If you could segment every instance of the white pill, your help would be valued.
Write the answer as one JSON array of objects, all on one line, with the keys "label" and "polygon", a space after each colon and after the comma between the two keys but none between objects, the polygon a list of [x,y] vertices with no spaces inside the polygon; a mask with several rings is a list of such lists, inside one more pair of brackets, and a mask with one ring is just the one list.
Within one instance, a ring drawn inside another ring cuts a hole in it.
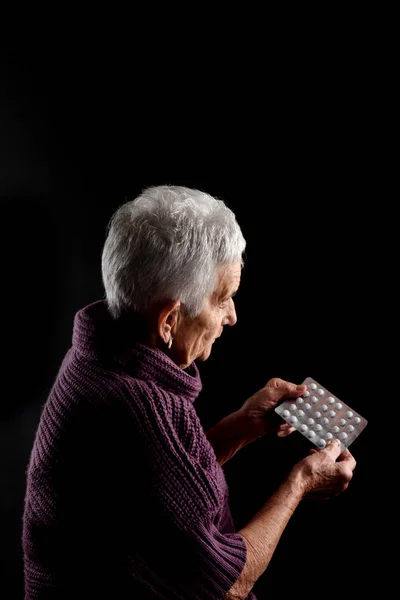
[{"label": "white pill", "polygon": [[342,426],[344,426],[345,425],[347,421],[345,419],[341,418],[339,421],[339,425]]},{"label": "white pill", "polygon": [[355,417],[354,420],[355,423],[358,424],[362,421],[361,420],[359,417]]},{"label": "white pill", "polygon": [[297,413],[299,417],[304,417],[305,414],[303,410],[299,409]]},{"label": "white pill", "polygon": [[303,424],[299,426],[301,427],[299,428],[301,432],[305,433],[308,429],[307,425]]},{"label": "white pill", "polygon": [[339,434],[339,438],[343,440],[347,438],[348,437],[346,432],[342,432]]},{"label": "white pill", "polygon": [[343,406],[339,401],[336,405],[336,409],[339,410],[340,410],[344,407]]},{"label": "white pill", "polygon": [[333,397],[329,396],[327,399],[328,404],[334,404],[335,401]]},{"label": "white pill", "polygon": [[309,430],[308,432],[308,436],[311,438],[315,437],[316,434],[315,433],[313,430]]},{"label": "white pill", "polygon": [[322,416],[320,412],[318,411],[317,410],[314,414],[315,418],[317,418],[317,419],[321,417]]},{"label": "white pill", "polygon": [[290,416],[290,412],[288,410],[284,410],[282,413],[282,416],[286,418],[288,418]]},{"label": "white pill", "polygon": [[353,432],[355,428],[354,427],[353,425],[348,425],[347,430],[349,433]]},{"label": "white pill", "polygon": [[315,383],[311,383],[309,386],[309,388],[313,390],[317,389],[317,385]]},{"label": "white pill", "polygon": [[307,419],[307,424],[309,425],[313,425],[315,423],[314,419],[310,417],[310,418]]},{"label": "white pill", "polygon": [[322,425],[318,424],[315,425],[315,430],[319,432],[320,431],[323,429]]},{"label": "white pill", "polygon": [[296,405],[292,403],[293,404],[290,404],[289,408],[291,411],[295,411],[297,409]]},{"label": "white pill", "polygon": [[298,397],[300,398],[297,398],[296,403],[298,405],[300,405],[304,403],[304,399],[302,397]]},{"label": "white pill", "polygon": [[293,415],[292,415],[289,420],[289,422],[293,425],[297,423],[298,421],[297,417]]},{"label": "white pill", "polygon": [[330,413],[328,413],[331,418],[334,418],[336,416],[336,412],[332,410],[330,411],[328,412]]},{"label": "white pill", "polygon": [[311,393],[307,390],[308,391],[304,392],[303,397],[307,398],[310,394]]},{"label": "white pill", "polygon": [[321,410],[324,412],[328,410],[328,407],[325,403],[323,406],[322,404]]},{"label": "white pill", "polygon": [[317,445],[318,447],[323,448],[327,445],[326,444],[325,440],[321,438],[321,439],[318,440]]},{"label": "white pill", "polygon": [[353,412],[351,411],[347,411],[345,414],[345,416],[349,419],[351,419],[353,416]]},{"label": "white pill", "polygon": [[333,437],[332,433],[328,432],[325,434],[325,438],[328,440],[331,440]]},{"label": "white pill", "polygon": [[311,405],[309,403],[305,403],[304,405],[304,409],[307,411],[311,410]]},{"label": "white pill", "polygon": [[325,424],[325,426],[329,424],[330,421],[329,420],[327,417],[323,417],[321,421],[324,426]]},{"label": "white pill", "polygon": [[332,429],[332,430],[334,433],[338,433],[339,432],[339,428],[338,426],[334,426]]},{"label": "white pill", "polygon": [[311,399],[310,398],[312,404],[316,404],[318,402],[318,398],[316,396],[312,396]]},{"label": "white pill", "polygon": [[322,396],[326,393],[325,392],[324,390],[320,388],[320,389],[317,390],[317,394],[321,396]]}]

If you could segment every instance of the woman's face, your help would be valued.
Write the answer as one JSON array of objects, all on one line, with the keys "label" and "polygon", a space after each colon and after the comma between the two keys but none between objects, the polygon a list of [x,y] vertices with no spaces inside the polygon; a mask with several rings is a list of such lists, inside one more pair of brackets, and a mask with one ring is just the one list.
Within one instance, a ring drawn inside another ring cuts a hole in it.
[{"label": "woman's face", "polygon": [[213,343],[222,333],[224,325],[235,325],[237,318],[234,303],[232,297],[239,288],[241,273],[241,263],[220,267],[218,274],[218,281],[216,289],[205,301],[199,315],[194,320],[182,315],[173,331],[173,343],[170,353],[172,359],[182,368],[186,368],[195,360],[206,361],[210,355]]}]

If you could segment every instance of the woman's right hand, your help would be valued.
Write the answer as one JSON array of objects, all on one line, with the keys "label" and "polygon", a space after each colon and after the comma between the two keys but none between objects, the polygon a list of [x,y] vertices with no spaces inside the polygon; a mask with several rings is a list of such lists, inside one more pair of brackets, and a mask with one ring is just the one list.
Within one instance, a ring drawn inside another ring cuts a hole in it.
[{"label": "woman's right hand", "polygon": [[309,455],[296,464],[291,473],[299,478],[303,491],[303,498],[318,497],[326,498],[332,495],[337,495],[346,490],[351,480],[356,463],[355,459],[347,448],[341,453],[341,447],[338,440],[333,440],[322,450],[312,449]]}]

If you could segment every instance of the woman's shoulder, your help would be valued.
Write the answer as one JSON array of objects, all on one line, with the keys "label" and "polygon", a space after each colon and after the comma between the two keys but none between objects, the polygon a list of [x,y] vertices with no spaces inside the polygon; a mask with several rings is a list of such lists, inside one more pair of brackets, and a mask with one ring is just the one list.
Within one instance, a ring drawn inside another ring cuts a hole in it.
[{"label": "woman's shoulder", "polygon": [[130,395],[130,402],[135,410],[139,412],[139,419],[146,422],[147,427],[153,431],[164,436],[173,442],[175,447],[179,447],[201,463],[205,468],[211,468],[216,459],[206,436],[199,417],[192,402],[183,397],[162,388],[151,381],[136,380],[130,383],[130,388],[138,393]]}]

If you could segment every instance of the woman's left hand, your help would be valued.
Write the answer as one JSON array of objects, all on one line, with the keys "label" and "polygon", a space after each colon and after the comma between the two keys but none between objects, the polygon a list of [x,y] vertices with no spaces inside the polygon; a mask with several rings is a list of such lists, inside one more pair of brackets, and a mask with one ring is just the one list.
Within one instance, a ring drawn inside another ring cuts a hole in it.
[{"label": "woman's left hand", "polygon": [[283,420],[280,416],[275,413],[274,409],[280,401],[286,398],[296,398],[303,394],[306,390],[306,385],[299,385],[277,378],[273,378],[267,382],[267,384],[248,399],[238,411],[245,417],[248,422],[252,434],[255,438],[270,434],[276,434],[280,437],[284,437],[295,431],[295,428]]}]

